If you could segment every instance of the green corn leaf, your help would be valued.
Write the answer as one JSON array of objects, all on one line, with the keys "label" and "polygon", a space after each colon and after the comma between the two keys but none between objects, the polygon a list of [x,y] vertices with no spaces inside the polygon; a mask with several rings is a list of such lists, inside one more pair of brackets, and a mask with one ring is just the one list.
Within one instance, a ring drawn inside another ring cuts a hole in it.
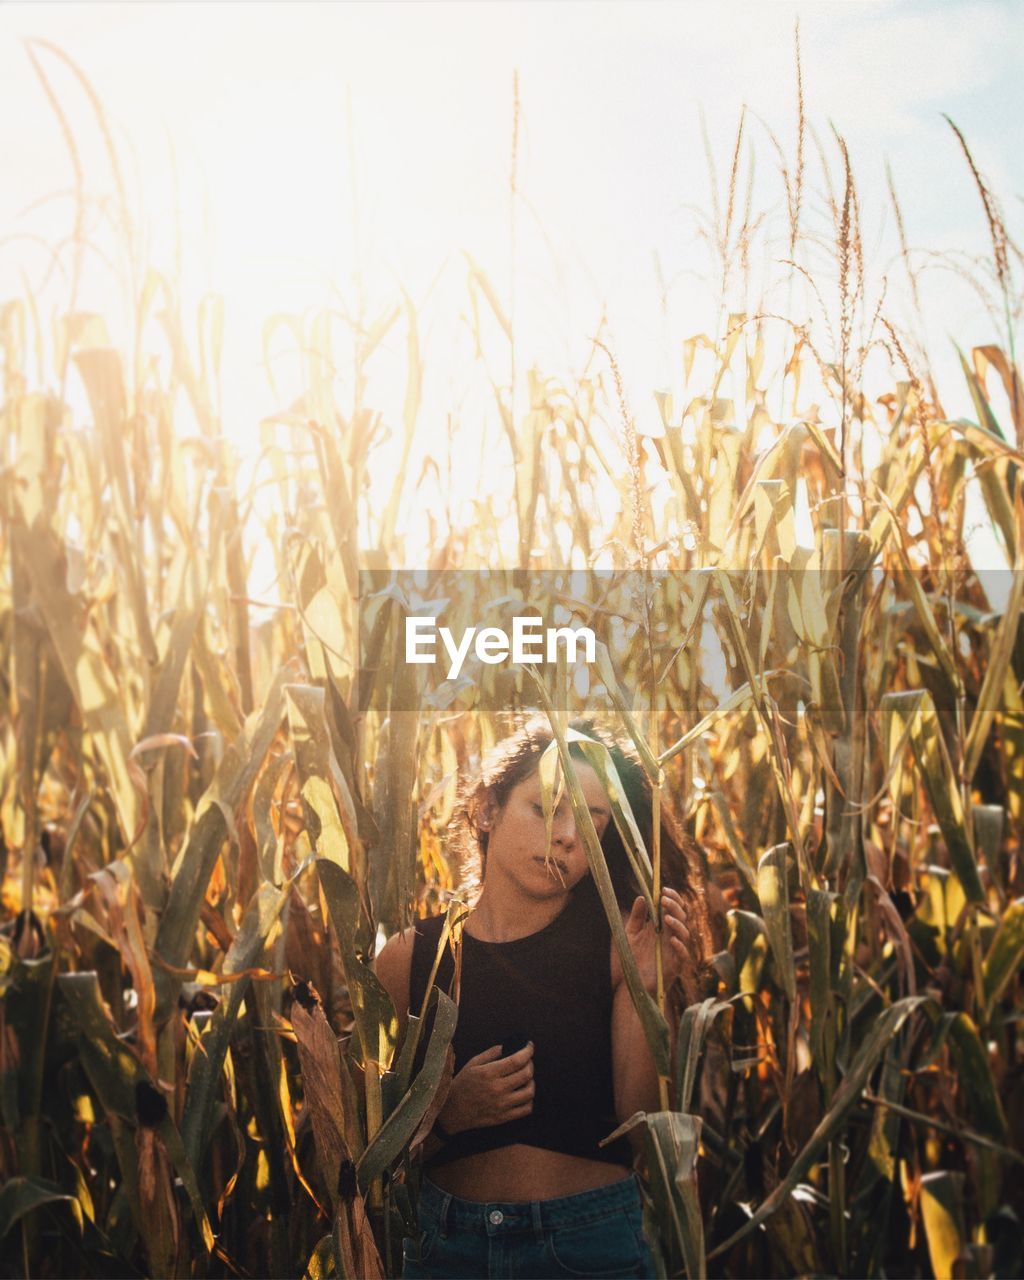
[{"label": "green corn leaf", "polygon": [[73,1215],[81,1228],[83,1224],[81,1209],[75,1197],[63,1191],[58,1185],[44,1179],[24,1176],[15,1176],[7,1179],[0,1190],[0,1240],[4,1239],[12,1228],[20,1219],[43,1205],[64,1202],[69,1203]]},{"label": "green corn leaf", "polygon": [[416,1055],[426,1019],[427,1002],[431,999],[437,972],[451,937],[453,928],[464,920],[469,911],[458,899],[453,899],[449,904],[444,924],[439,939],[425,991],[424,1001],[419,1014],[409,1012],[406,1031],[395,1072],[399,1089],[404,1092],[408,1088]]},{"label": "green corn leaf", "polygon": [[[868,1159],[875,1172],[866,1174],[865,1180],[872,1184],[880,1177],[892,1183],[896,1177],[899,1133],[899,1115],[888,1105],[878,1105],[874,1113],[868,1150]],[[900,1105],[905,1093],[906,1079],[902,1065],[896,1054],[890,1051],[885,1056],[879,1079],[878,1096],[882,1103]]]},{"label": "green corn leaf", "polygon": [[978,423],[988,434],[1005,443],[1006,437],[992,410],[987,396],[974,370],[961,350],[954,344],[978,417]]},{"label": "green corn leaf", "polygon": [[971,809],[976,849],[984,858],[987,867],[995,880],[998,880],[999,868],[999,860],[1006,823],[1006,808],[1002,805],[974,804]]},{"label": "green corn leaf", "polygon": [[333,1236],[329,1233],[320,1239],[311,1254],[304,1270],[302,1280],[328,1280],[332,1276],[338,1276],[334,1264],[334,1245]]},{"label": "green corn leaf", "polygon": [[363,1153],[357,1165],[357,1172],[361,1187],[366,1188],[396,1161],[416,1133],[440,1085],[457,1019],[457,1007],[453,1001],[435,987],[436,1012],[422,1067],[416,1074],[407,1090]]},{"label": "green corn leaf", "polygon": [[983,973],[986,1020],[991,1018],[996,1003],[1024,961],[1024,896],[1015,900],[1008,906],[1003,914],[984,960]]},{"label": "green corn leaf", "polygon": [[968,836],[961,798],[930,693],[924,689],[883,695],[881,704],[887,765],[891,765],[898,746],[908,732],[920,776],[948,847],[953,868],[969,901],[981,903],[985,900],[973,849]]},{"label": "green corn leaf", "polygon": [[200,611],[196,609],[180,609],[176,611],[165,653],[159,665],[141,738],[145,738],[172,731],[174,714],[178,702],[182,676],[191,649],[192,639],[200,618]]},{"label": "green corn leaf", "polygon": [[697,1187],[697,1163],[702,1125],[701,1117],[674,1111],[646,1113],[648,1164],[651,1175],[653,1192],[660,1222],[668,1225],[690,1280],[704,1280],[707,1275],[703,1223]]},{"label": "green corn leaf", "polygon": [[284,772],[294,764],[294,753],[286,751],[270,759],[255,788],[252,805],[253,822],[255,830],[257,849],[257,859],[261,878],[267,883],[280,884],[282,877],[283,840],[275,829],[272,817],[275,790]]},{"label": "green corn leaf", "polygon": [[957,1264],[964,1254],[965,1236],[963,1220],[964,1173],[941,1170],[925,1174],[921,1181],[921,1211],[933,1273],[937,1277],[951,1277],[957,1274]]},{"label": "green corn leaf", "polygon": [[810,1040],[812,1057],[823,1082],[827,1080],[835,1055],[835,1039],[836,1035],[831,940],[839,895],[828,891],[813,889],[808,894],[806,914],[810,973],[810,997],[811,1019]]},{"label": "green corn leaf", "polygon": [[955,661],[946,641],[940,630],[929,600],[921,584],[920,572],[912,566],[907,549],[905,531],[895,512],[891,510],[885,493],[879,493],[880,500],[889,513],[892,524],[893,540],[902,565],[900,580],[909,595],[928,642],[929,647],[946,679],[953,697],[960,696],[962,683]]},{"label": "green corn leaf", "polygon": [[760,989],[762,972],[768,949],[767,930],[763,919],[755,913],[734,909],[729,912],[730,932],[730,946],[738,972],[738,994],[743,995],[753,995]]},{"label": "green corn leaf", "polygon": [[959,1085],[967,1101],[967,1111],[973,1128],[997,1143],[1006,1144],[1009,1132],[1002,1105],[992,1075],[987,1053],[974,1022],[965,1012],[953,1014],[949,1035],[949,1042],[956,1067],[956,1074]]},{"label": "green corn leaf", "polygon": [[[251,983],[247,977],[229,984],[212,1017],[193,1058],[186,1092],[182,1128],[182,1135],[188,1157],[193,1167],[198,1167],[211,1134],[210,1119],[229,1043],[243,1001]],[[222,973],[226,976],[255,967],[265,947],[295,881],[294,877],[283,890],[265,883],[250,902],[223,964]]]},{"label": "green corn leaf", "polygon": [[[422,667],[405,662],[401,644],[396,642],[394,650],[394,668],[390,685],[388,750],[386,764],[387,810],[380,817],[381,847],[389,851],[390,870],[387,894],[374,900],[376,915],[388,927],[405,922],[406,905],[414,899],[417,851],[414,801],[418,771],[417,758],[420,711],[423,690]],[[400,635],[405,625],[405,614],[397,610],[392,613]]]},{"label": "green corn leaf", "polygon": [[828,1145],[840,1132],[848,1112],[857,1103],[870,1076],[886,1047],[911,1014],[929,1001],[930,997],[914,996],[896,1002],[884,1011],[861,1042],[847,1073],[833,1096],[831,1106],[804,1147],[793,1161],[785,1177],[759,1206],[748,1221],[708,1256],[713,1258],[727,1251],[753,1231],[780,1206],[804,1178],[811,1166],[826,1157]]},{"label": "green corn leaf", "polygon": [[355,882],[337,863],[322,857],[316,859],[317,872],[337,938],[364,1062],[377,1062],[383,1071],[391,1067],[397,1036],[397,1018],[390,998],[374,972],[358,958],[355,942],[360,928],[361,908],[359,892]]},{"label": "green corn leaf", "polygon": [[992,640],[981,688],[967,735],[964,752],[964,775],[968,783],[973,779],[988,741],[994,719],[1003,702],[1003,689],[1006,675],[1009,670],[1020,628],[1021,608],[1024,597],[1024,523],[1018,522],[1017,537],[1017,557],[1020,565],[1012,572],[1012,583],[1007,603]]},{"label": "green corn leaf", "polygon": [[5,1125],[17,1138],[17,1159],[20,1172],[33,1177],[42,1171],[41,1122],[48,1110],[44,1087],[46,1061],[50,1044],[52,999],[58,966],[58,953],[49,949],[35,959],[19,958],[6,937],[0,944],[0,966],[4,971],[0,980],[0,1008],[8,1047],[0,1060],[0,1105]]},{"label": "green corn leaf", "polygon": [[1011,498],[1011,478],[1015,470],[1007,444],[1001,437],[972,422],[958,420],[938,425],[951,428],[966,438],[980,462],[975,471],[989,515],[1002,535],[1004,548],[1011,559],[1015,540],[1015,524],[1013,504]]},{"label": "green corn leaf", "polygon": [[[106,1011],[95,972],[59,975],[58,982],[70,1013],[78,1027],[79,1056],[90,1082],[108,1115],[133,1124],[138,1124],[137,1087],[146,1084],[154,1094],[162,1092],[135,1055],[129,1051],[117,1035]],[[207,1251],[213,1248],[213,1237],[192,1163],[171,1117],[168,1113],[157,1126],[156,1131],[187,1194]],[[137,1185],[136,1149],[133,1143],[125,1142],[116,1146],[122,1174],[132,1187]],[[133,1198],[133,1211],[141,1225],[141,1215],[136,1194]]]},{"label": "green corn leaf", "polygon": [[[167,964],[175,968],[185,967],[191,949],[209,879],[233,824],[234,812],[250,791],[277,732],[284,712],[284,690],[294,672],[286,665],[277,674],[262,708],[249,715],[238,738],[228,746],[212,783],[200,801],[188,838],[176,860],[169,898],[157,935],[156,948]],[[170,983],[158,984],[159,1008],[166,1018],[172,993]]]},{"label": "green corn leaf", "polygon": [[697,1004],[689,1006],[681,1016],[677,1040],[675,1095],[680,1110],[689,1112],[699,1063],[706,1038],[718,1016],[732,1008],[733,1001],[720,1001],[710,997]]},{"label": "green corn leaf", "polygon": [[58,985],[78,1030],[81,1060],[105,1110],[133,1123],[136,1115],[135,1086],[138,1081],[149,1081],[148,1075],[139,1060],[127,1045],[116,1036],[103,1002],[96,973],[91,970],[58,976]]},{"label": "green corn leaf", "polygon": [[720,790],[716,789],[710,793],[710,801],[721,824],[723,833],[736,865],[750,889],[756,894],[756,869],[753,865],[741,840],[727,800]]}]

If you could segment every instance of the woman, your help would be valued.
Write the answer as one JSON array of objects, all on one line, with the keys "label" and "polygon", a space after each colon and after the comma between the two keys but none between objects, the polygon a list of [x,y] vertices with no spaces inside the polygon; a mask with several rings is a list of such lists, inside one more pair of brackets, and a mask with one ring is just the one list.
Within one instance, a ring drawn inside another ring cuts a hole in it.
[{"label": "woman", "polygon": [[[603,1147],[598,1143],[635,1112],[659,1108],[657,1076],[566,793],[553,816],[550,850],[537,767],[553,736],[546,721],[533,720],[499,744],[462,791],[451,826],[452,844],[466,871],[479,871],[483,886],[463,929],[454,1077],[428,1152],[420,1200],[421,1241],[405,1243],[405,1277],[560,1276],[652,1276],[653,1263],[642,1233],[640,1201],[629,1140],[621,1138]],[[677,981],[690,999],[710,941],[701,870],[692,842],[683,843],[662,819],[663,969],[666,991]],[[574,744],[574,765],[605,854],[633,954],[647,991],[656,991],[655,931],[635,882],[603,786]],[[444,922],[435,916],[390,939],[377,958],[376,970],[393,999],[403,1035],[408,1011],[421,1009]],[[587,721],[573,726],[609,747],[646,846],[652,848],[651,784],[633,750]],[[435,981],[448,990],[455,964],[447,948]]]}]

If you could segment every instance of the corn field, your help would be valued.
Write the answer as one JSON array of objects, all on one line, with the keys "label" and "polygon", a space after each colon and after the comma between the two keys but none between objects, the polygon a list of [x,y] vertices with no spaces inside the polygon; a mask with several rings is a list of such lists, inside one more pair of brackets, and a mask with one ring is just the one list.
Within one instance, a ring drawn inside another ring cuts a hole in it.
[{"label": "corn field", "polygon": [[[662,434],[640,435],[606,333],[578,372],[518,368],[508,298],[467,258],[465,297],[490,406],[484,430],[505,484],[505,509],[462,524],[436,520],[430,545],[411,546],[400,530],[418,484],[409,462],[418,433],[429,432],[438,476],[446,474],[444,433],[418,417],[423,369],[415,308],[399,293],[375,316],[268,316],[267,342],[286,336],[301,354],[304,389],[261,424],[259,461],[247,486],[219,411],[219,302],[186,315],[175,282],[144,266],[133,278],[134,335],[119,348],[78,296],[72,237],[70,306],[49,318],[29,291],[0,304],[3,464],[0,473],[0,859],[0,1270],[4,1276],[396,1276],[403,1234],[415,1233],[417,1151],[444,1097],[455,1008],[438,1008],[420,1074],[371,962],[399,926],[460,899],[444,841],[459,773],[500,737],[511,711],[548,708],[569,775],[563,712],[596,712],[635,742],[660,798],[704,849],[716,943],[702,996],[674,1025],[656,1005],[641,1012],[670,1105],[644,1118],[647,1233],[664,1276],[1015,1276],[1024,1271],[1024,988],[1024,632],[1024,402],[1014,349],[1021,256],[960,133],[954,135],[991,249],[977,269],[1002,335],[960,355],[974,418],[947,419],[924,352],[865,285],[857,188],[841,138],[819,192],[824,221],[809,233],[810,159],[778,160],[793,289],[805,289],[812,260],[815,321],[724,306],[703,335],[677,334],[684,399],[659,393]],[[571,673],[468,664],[457,680],[401,660],[405,621],[429,601],[453,630],[521,606],[592,626],[602,644],[587,682]],[[723,288],[747,271],[763,228],[737,193],[740,140],[704,231]],[[964,533],[967,494],[976,494],[1013,568],[987,575],[971,559]],[[372,390],[381,345],[404,352],[401,418],[387,422]],[[273,556],[277,599],[252,598],[255,555]],[[401,461],[382,477],[377,444],[386,428]],[[903,243],[904,289],[915,292],[913,256]],[[46,48],[31,50],[45,86]],[[889,381],[868,386],[873,360]]]}]

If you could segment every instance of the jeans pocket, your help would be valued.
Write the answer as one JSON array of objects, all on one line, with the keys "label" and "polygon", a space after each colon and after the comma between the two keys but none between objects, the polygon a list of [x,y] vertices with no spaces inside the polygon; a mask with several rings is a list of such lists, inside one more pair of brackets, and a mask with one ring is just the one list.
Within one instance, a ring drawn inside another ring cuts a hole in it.
[{"label": "jeans pocket", "polygon": [[556,1229],[548,1236],[548,1251],[556,1268],[554,1276],[587,1277],[591,1280],[611,1280],[615,1277],[637,1277],[643,1273],[645,1262],[644,1247],[629,1214],[620,1211],[582,1224]]},{"label": "jeans pocket", "polygon": [[431,1223],[426,1225],[418,1238],[407,1237],[403,1241],[403,1261],[408,1266],[415,1267],[427,1264],[435,1250],[440,1233],[438,1224]]}]

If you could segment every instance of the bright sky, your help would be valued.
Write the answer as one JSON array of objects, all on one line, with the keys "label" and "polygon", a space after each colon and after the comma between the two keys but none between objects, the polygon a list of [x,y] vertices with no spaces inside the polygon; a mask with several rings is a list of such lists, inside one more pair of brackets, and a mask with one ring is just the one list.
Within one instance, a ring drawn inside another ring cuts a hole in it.
[{"label": "bright sky", "polygon": [[[1011,0],[921,0],[792,4],[787,1],[563,3],[216,4],[4,4],[0,9],[1,154],[0,235],[33,233],[54,243],[71,230],[73,176],[61,132],[20,40],[33,35],[59,44],[90,77],[113,127],[153,264],[173,273],[175,210],[181,227],[183,280],[193,301],[209,288],[226,297],[225,423],[242,449],[259,444],[255,424],[274,404],[261,369],[261,322],[273,312],[338,301],[355,310],[360,289],[372,316],[407,290],[420,314],[427,367],[421,439],[440,442],[471,358],[460,317],[466,310],[464,250],[474,255],[507,301],[510,285],[509,189],[513,69],[518,69],[521,106],[515,288],[520,367],[581,368],[603,311],[624,373],[630,404],[642,428],[657,429],[652,390],[681,383],[680,340],[715,326],[715,308],[699,276],[709,270],[692,211],[711,205],[699,116],[702,111],[723,184],[743,103],[771,127],[791,157],[795,144],[794,21],[800,16],[807,115],[834,160],[830,123],[846,138],[857,179],[870,269],[890,274],[894,316],[904,318],[883,164],[891,162],[912,245],[986,253],[987,233],[978,197],[941,111],[956,119],[1014,224],[1022,188],[1024,6]],[[978,300],[952,276],[934,271],[925,282],[929,337],[948,412],[968,412],[947,336],[969,346],[998,339]],[[39,51],[73,127],[91,192],[112,190],[99,135],[80,89],[63,66]],[[0,300],[46,275],[42,246],[23,238],[0,242]],[[786,214],[774,154],[762,124],[747,116],[757,164],[756,206],[769,209],[781,236]],[[85,305],[108,313],[115,303],[112,277],[94,264]],[[821,226],[821,199],[808,197],[808,224]],[[397,327],[391,345],[400,368],[405,336]],[[811,182],[821,190],[813,148],[808,160]],[[668,287],[663,306],[655,260]]]}]

